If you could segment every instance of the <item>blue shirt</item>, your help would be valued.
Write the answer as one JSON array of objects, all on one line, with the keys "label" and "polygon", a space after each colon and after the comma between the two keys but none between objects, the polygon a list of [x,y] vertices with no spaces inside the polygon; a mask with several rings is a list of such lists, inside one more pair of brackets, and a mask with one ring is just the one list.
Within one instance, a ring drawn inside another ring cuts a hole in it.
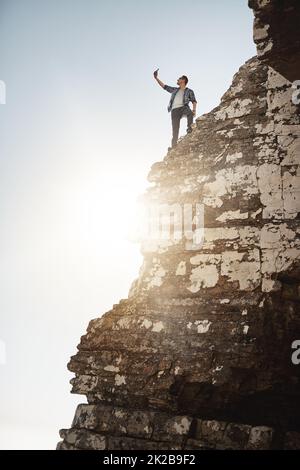
[{"label": "blue shirt", "polygon": [[[187,87],[184,90],[183,103],[184,105],[188,105],[189,101],[198,103],[197,102],[193,90]],[[173,102],[176,94],[180,87],[173,87],[165,84],[163,88],[170,93],[171,93],[171,95],[168,107],[168,112],[170,112],[171,111]]]}]

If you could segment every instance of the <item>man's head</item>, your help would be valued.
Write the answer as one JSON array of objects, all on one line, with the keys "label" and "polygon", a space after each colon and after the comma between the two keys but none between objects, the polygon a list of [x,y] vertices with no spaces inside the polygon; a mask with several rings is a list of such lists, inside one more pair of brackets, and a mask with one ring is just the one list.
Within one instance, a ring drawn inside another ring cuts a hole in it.
[{"label": "man's head", "polygon": [[187,85],[188,81],[188,80],[187,76],[183,75],[182,76],[178,78],[177,82],[178,86],[183,87]]}]

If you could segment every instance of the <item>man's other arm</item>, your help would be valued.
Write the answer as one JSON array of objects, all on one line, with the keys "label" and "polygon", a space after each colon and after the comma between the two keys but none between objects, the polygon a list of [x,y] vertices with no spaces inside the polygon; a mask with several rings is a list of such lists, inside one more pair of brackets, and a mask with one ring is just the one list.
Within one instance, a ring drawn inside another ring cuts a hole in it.
[{"label": "man's other arm", "polygon": [[190,89],[190,100],[192,103],[193,108],[193,112],[194,116],[196,115],[196,111],[197,101],[194,93],[193,90]]}]

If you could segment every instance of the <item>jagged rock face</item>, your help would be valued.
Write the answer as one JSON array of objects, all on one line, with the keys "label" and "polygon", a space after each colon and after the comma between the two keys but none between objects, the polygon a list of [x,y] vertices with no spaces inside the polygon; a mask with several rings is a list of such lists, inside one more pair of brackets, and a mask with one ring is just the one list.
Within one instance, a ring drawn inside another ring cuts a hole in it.
[{"label": "jagged rock face", "polygon": [[[300,338],[299,299],[300,243],[299,239],[300,183],[299,161],[300,137],[299,105],[293,103],[291,81],[267,63],[270,58],[261,53],[241,67],[217,109],[197,119],[193,132],[179,141],[178,146],[161,161],[153,165],[148,180],[153,183],[144,198],[146,204],[204,204],[204,241],[202,247],[192,250],[188,239],[147,240],[142,243],[144,258],[139,277],[133,284],[128,297],[100,318],[90,322],[87,333],[81,340],[78,353],[70,359],[69,369],[74,372],[73,392],[86,395],[89,403],[78,408],[71,430],[62,430],[63,441],[59,448],[238,448],[268,448],[277,445],[293,448],[299,444],[300,413],[297,401],[300,393],[299,369],[291,361],[291,342]],[[250,2],[255,10],[255,30],[273,11],[273,2],[262,1]],[[285,37],[283,45],[277,44],[276,51],[288,52],[288,42]],[[233,440],[231,429],[238,429]]]},{"label": "jagged rock face", "polygon": [[289,81],[299,80],[300,72],[300,58],[299,54],[300,46],[300,38],[299,29],[300,19],[299,0],[249,0],[249,6],[253,9],[255,17],[254,26],[254,40],[257,46],[258,57],[274,68],[280,73],[284,75]]}]

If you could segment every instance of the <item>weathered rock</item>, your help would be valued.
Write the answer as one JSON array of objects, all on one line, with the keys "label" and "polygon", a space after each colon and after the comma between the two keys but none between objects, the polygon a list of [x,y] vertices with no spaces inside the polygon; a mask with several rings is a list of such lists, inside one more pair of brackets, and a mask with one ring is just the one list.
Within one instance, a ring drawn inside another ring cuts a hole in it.
[{"label": "weathered rock", "polygon": [[253,427],[251,428],[249,437],[247,445],[247,449],[252,450],[267,450],[271,448],[273,436],[273,429],[271,428],[266,427],[262,426],[256,426],[258,427]]},{"label": "weathered rock", "polygon": [[300,21],[299,0],[249,0],[249,5],[253,10],[255,15],[254,28],[254,40],[256,44],[259,58],[263,60],[291,81],[299,80],[300,66],[300,56],[299,58],[300,42],[299,27]]},{"label": "weathered rock", "polygon": [[[193,246],[185,233],[180,239],[142,241],[144,259],[138,279],[133,282],[127,299],[122,300],[100,318],[91,321],[68,367],[75,375],[72,392],[87,395],[88,404],[78,407],[71,429],[62,431],[59,448],[155,449],[200,448],[264,449],[297,446],[300,423],[299,393],[300,389],[300,369],[291,362],[291,341],[300,338],[299,300],[300,244],[300,175],[299,164],[300,130],[299,106],[292,101],[292,79],[296,77],[300,46],[294,48],[295,28],[287,28],[299,15],[300,3],[290,0],[283,2],[267,0],[252,0],[255,16],[254,35],[259,54],[241,67],[217,108],[197,119],[192,133],[179,140],[178,147],[151,168],[149,179],[153,184],[144,196],[145,204],[175,204],[177,210],[187,204],[204,204],[204,241],[202,247]],[[279,12],[284,13],[284,22],[278,22]]]}]

